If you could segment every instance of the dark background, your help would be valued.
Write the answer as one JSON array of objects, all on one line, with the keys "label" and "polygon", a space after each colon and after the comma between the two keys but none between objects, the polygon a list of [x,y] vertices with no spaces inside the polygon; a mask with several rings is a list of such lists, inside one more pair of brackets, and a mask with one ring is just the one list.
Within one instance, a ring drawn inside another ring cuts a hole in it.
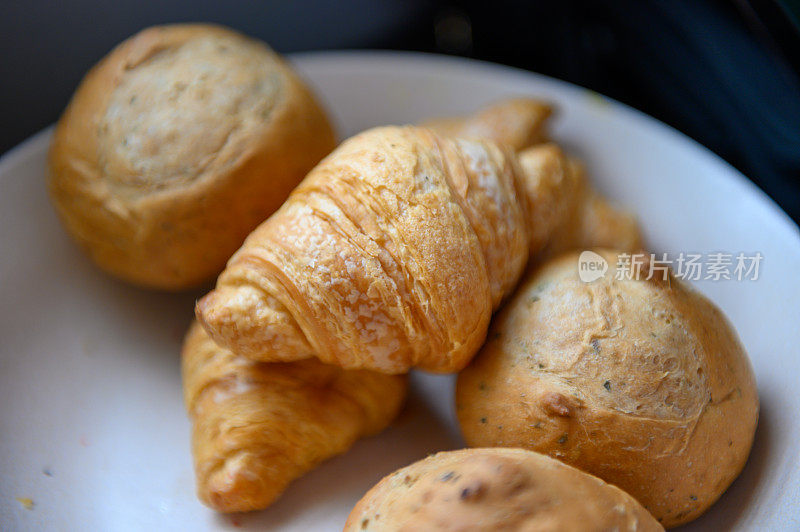
[{"label": "dark background", "polygon": [[439,2],[432,0],[339,0],[335,1],[171,0],[148,3],[131,0],[74,0],[70,2],[4,0],[0,22],[0,114],[3,118],[0,154],[57,119],[84,72],[118,42],[149,24],[184,21],[213,21],[264,39],[280,52],[345,48],[377,48],[428,51],[473,57],[521,67],[579,84],[636,107],[681,130],[729,161],[774,198],[798,222],[800,218],[800,39],[798,32],[800,0],[552,1],[523,1]]}]

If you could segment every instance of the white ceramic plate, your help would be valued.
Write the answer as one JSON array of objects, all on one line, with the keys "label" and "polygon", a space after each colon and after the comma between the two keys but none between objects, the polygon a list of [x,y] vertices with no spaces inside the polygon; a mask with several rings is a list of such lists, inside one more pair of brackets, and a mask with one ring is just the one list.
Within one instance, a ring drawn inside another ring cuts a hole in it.
[{"label": "white ceramic plate", "polygon": [[[410,404],[394,426],[295,482],[271,509],[247,515],[220,516],[202,506],[195,497],[189,446],[189,426],[181,401],[178,351],[197,294],[167,295],[133,288],[99,272],[64,234],[48,201],[45,186],[45,157],[51,131],[37,134],[0,161],[0,530],[202,530],[223,529],[340,530],[355,501],[382,476],[431,452],[462,446],[453,415],[452,378],[415,375]],[[494,100],[513,95],[541,96],[558,104],[554,136],[585,161],[600,189],[637,212],[654,250],[672,252],[762,252],[759,281],[700,282],[698,286],[730,316],[750,354],[758,378],[762,408],[755,445],[746,469],[720,501],[687,529],[791,530],[800,528],[798,442],[800,438],[800,348],[800,233],[787,216],[755,186],[717,157],[679,133],[638,112],[583,89],[537,75],[490,64],[425,55],[357,52],[308,54],[293,58],[331,109],[343,135],[376,125],[413,122],[428,116],[468,112]],[[29,510],[17,498],[34,502]]]}]

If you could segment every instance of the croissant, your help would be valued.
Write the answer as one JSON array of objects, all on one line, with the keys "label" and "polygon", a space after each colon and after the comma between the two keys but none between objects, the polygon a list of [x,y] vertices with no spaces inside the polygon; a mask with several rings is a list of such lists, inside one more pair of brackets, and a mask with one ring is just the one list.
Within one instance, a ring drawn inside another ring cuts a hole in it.
[{"label": "croissant", "polygon": [[474,114],[462,117],[437,118],[424,121],[421,125],[432,130],[441,136],[464,138],[480,138],[507,145],[517,152],[546,140],[546,122],[552,114],[552,108],[548,103],[530,98],[515,98],[501,101],[488,106]]},{"label": "croissant", "polygon": [[565,155],[561,148],[551,142],[532,147],[519,153],[520,164],[526,176],[530,194],[536,195],[538,208],[530,214],[535,217],[530,224],[534,232],[532,238],[541,250],[535,257],[537,263],[568,250],[601,247],[632,251],[644,248],[643,238],[638,223],[633,215],[614,206],[590,186],[584,166],[580,162]]},{"label": "croissant", "polygon": [[[262,361],[290,361],[312,357],[350,369],[363,368],[388,373],[403,373],[414,367],[434,372],[454,372],[463,368],[483,342],[491,315],[515,285],[531,253],[541,250],[576,208],[570,207],[581,186],[580,178],[556,147],[554,157],[538,158],[539,148],[531,148],[521,155],[529,170],[523,173],[514,153],[487,140],[444,139],[426,129],[408,127],[375,128],[347,140],[311,172],[277,213],[256,229],[230,260],[215,289],[197,303],[197,318],[216,342],[243,356]],[[540,169],[537,162],[554,160],[557,165]]]},{"label": "croissant", "polygon": [[197,318],[216,342],[243,356],[262,361],[288,361],[312,357],[350,369],[363,368],[389,373],[404,373],[414,366],[434,372],[455,372],[464,366],[483,342],[491,314],[516,283],[526,263],[531,232],[527,224],[529,208],[524,179],[513,153],[488,141],[443,139],[425,129],[409,127],[386,127],[369,130],[346,141],[318,165],[294,191],[282,208],[253,232],[229,262],[215,289],[197,303]]},{"label": "croissant", "polygon": [[605,247],[624,250],[640,250],[643,246],[643,239],[638,224],[632,215],[612,205],[589,185],[584,166],[575,159],[567,157],[555,143],[546,143],[546,126],[553,109],[547,102],[529,98],[516,98],[497,102],[469,116],[431,119],[421,124],[444,137],[479,137],[508,146],[519,152],[520,162],[527,177],[529,192],[538,197],[538,211],[532,213],[536,218],[530,225],[536,234],[532,235],[532,253],[536,253],[547,240],[547,249],[537,255],[537,263],[543,259],[571,249],[588,249],[594,247]]},{"label": "croissant", "polygon": [[185,402],[193,423],[192,441],[199,498],[209,506],[222,512],[245,511],[264,508],[273,502],[291,481],[313,468],[321,461],[345,451],[360,437],[375,433],[386,427],[399,411],[406,393],[406,379],[402,376],[385,375],[367,371],[347,371],[312,359],[291,363],[268,364],[247,360],[217,346],[195,322],[190,328],[185,339],[182,356]]}]

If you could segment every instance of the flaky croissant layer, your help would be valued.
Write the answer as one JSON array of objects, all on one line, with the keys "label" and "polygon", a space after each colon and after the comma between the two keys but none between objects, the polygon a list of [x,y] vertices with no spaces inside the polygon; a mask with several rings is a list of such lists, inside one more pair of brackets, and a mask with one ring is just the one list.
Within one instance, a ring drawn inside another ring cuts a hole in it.
[{"label": "flaky croissant layer", "polygon": [[346,451],[358,438],[381,431],[393,420],[402,405],[406,391],[406,378],[365,371],[348,371],[312,360],[289,363],[266,364],[239,357],[215,344],[198,324],[194,322],[186,336],[182,356],[185,402],[193,424],[192,439],[198,495],[203,502],[216,510],[226,512],[255,510],[267,507],[282,493],[289,483],[326,459]]},{"label": "flaky croissant layer", "polygon": [[244,356],[263,361],[288,361],[312,357],[347,368],[366,368],[388,373],[402,373],[415,366],[435,372],[453,372],[463,367],[482,344],[492,312],[517,281],[527,261],[530,239],[528,194],[516,158],[509,150],[487,141],[440,138],[427,129],[409,127],[385,127],[369,130],[348,140],[312,170],[279,211],[255,230],[230,261],[213,291],[197,303],[197,317],[216,342]]}]

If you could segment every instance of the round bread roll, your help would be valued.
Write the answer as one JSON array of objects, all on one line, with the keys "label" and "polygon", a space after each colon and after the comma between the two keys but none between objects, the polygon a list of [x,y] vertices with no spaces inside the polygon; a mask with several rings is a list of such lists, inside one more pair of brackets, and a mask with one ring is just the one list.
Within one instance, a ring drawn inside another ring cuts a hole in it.
[{"label": "round bread roll", "polygon": [[306,85],[277,54],[260,42],[219,26],[188,24],[148,28],[120,44],[85,76],[57,125],[50,150],[50,192],[57,209],[68,230],[100,267],[126,280],[149,287],[177,290],[197,285],[215,276],[248,234],[280,205],[305,174],[336,145],[330,122]]},{"label": "round bread roll", "polygon": [[609,530],[642,532],[664,530],[651,515],[629,495],[597,478],[543,455],[524,449],[469,449],[438,453],[399,470],[386,477],[366,494],[353,509],[344,527],[344,532],[417,531],[549,531],[564,530],[605,531]]},{"label": "round bread roll", "polygon": [[698,517],[722,494],[744,466],[753,440],[758,415],[758,399],[754,376],[748,359],[731,325],[711,302],[670,275],[666,280],[657,270],[649,281],[649,261],[642,265],[638,279],[617,279],[618,253],[600,249],[599,254],[609,265],[605,275],[589,283],[579,280],[577,251],[548,262],[526,279],[493,324],[487,344],[457,379],[457,413],[464,436],[470,446],[522,447],[544,453],[597,476],[635,496],[665,527],[677,526]]}]

